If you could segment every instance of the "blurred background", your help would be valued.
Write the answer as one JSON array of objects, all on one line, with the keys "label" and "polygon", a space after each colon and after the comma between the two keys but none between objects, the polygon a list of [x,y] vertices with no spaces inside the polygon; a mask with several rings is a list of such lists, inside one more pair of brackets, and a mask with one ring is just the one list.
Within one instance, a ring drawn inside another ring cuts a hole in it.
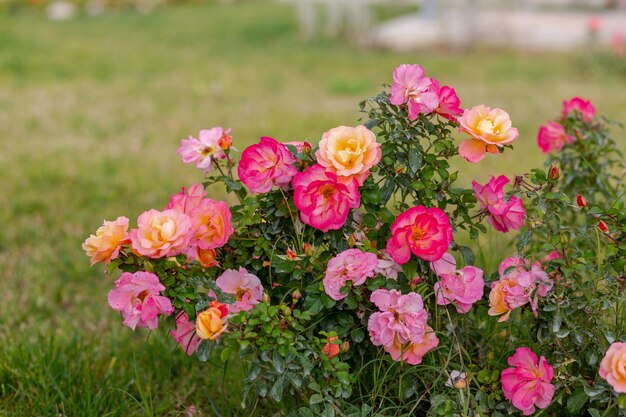
[{"label": "blurred background", "polygon": [[[482,103],[507,110],[520,133],[514,150],[474,165],[455,160],[463,185],[496,174],[512,175],[542,165],[544,158],[535,144],[538,125],[559,114],[562,101],[576,95],[593,101],[600,115],[626,122],[626,4],[618,0],[535,0],[522,2],[499,0],[233,0],[229,1],[129,0],[0,0],[0,357],[0,416],[271,416],[271,406],[239,410],[241,365],[202,364],[181,354],[165,330],[131,332],[107,305],[106,296],[116,278],[104,276],[101,266],[91,268],[79,245],[106,220],[125,215],[134,223],[138,214],[150,208],[162,209],[170,195],[201,179],[201,172],[182,164],[176,152],[180,139],[217,125],[232,128],[234,144],[240,151],[263,136],[317,143],[323,132],[335,126],[359,123],[358,101],[375,94],[391,81],[392,68],[403,63],[419,63],[444,85],[455,87],[464,108]],[[515,249],[500,245],[494,257],[510,256]],[[625,151],[625,132],[617,126],[614,132]],[[222,189],[209,190],[212,198],[225,198]]]}]

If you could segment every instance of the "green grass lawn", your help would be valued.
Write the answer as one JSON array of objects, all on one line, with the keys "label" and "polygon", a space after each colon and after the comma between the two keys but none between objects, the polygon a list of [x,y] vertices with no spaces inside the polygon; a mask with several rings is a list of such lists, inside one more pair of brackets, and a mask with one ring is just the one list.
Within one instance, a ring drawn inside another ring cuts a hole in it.
[{"label": "green grass lawn", "polygon": [[[264,134],[282,140],[317,140],[326,129],[342,124],[357,124],[359,100],[377,92],[382,83],[390,83],[392,68],[401,63],[421,63],[431,75],[456,88],[464,107],[482,103],[506,109],[521,133],[514,150],[474,166],[457,160],[463,182],[486,179],[489,174],[514,174],[543,163],[534,138],[539,124],[559,113],[562,100],[576,94],[593,100],[601,114],[626,121],[626,79],[612,67],[600,64],[592,55],[536,54],[481,50],[458,54],[441,50],[403,55],[378,51],[361,51],[337,41],[300,42],[290,7],[253,0],[233,6],[213,4],[179,6],[148,15],[118,14],[59,23],[34,15],[0,16],[0,320],[0,416],[176,416],[193,403],[208,415],[250,415],[238,409],[240,367],[201,364],[181,354],[163,328],[151,334],[144,330],[132,333],[105,301],[114,278],[104,276],[100,267],[91,268],[79,244],[105,220],[125,215],[133,221],[144,209],[164,207],[169,195],[200,179],[199,172],[181,163],[175,152],[180,139],[216,124],[232,128],[236,148],[241,150]],[[500,247],[496,259],[513,254]],[[262,405],[255,415],[269,415]],[[222,190],[214,189],[214,198],[223,197]]]}]

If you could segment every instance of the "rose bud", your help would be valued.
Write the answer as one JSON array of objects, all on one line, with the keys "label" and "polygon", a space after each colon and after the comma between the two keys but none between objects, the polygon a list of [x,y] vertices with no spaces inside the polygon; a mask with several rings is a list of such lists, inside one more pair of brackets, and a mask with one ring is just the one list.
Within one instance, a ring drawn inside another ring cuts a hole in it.
[{"label": "rose bud", "polygon": [[292,294],[292,299],[293,303],[297,302],[302,296],[300,291],[298,290],[300,289],[296,289]]},{"label": "rose bud", "polygon": [[560,176],[560,171],[558,167],[556,166],[551,166],[550,169],[549,173],[550,179],[555,180],[557,180]]},{"label": "rose bud", "polygon": [[608,226],[604,221],[600,220],[598,224],[599,229],[603,232],[607,233],[609,231],[609,227]]},{"label": "rose bud", "polygon": [[227,129],[222,135],[219,140],[218,143],[221,149],[225,150],[230,148],[232,145],[232,136],[230,136],[230,129]]},{"label": "rose bud", "polygon": [[270,305],[271,301],[271,300],[270,296],[266,293],[263,293],[262,300],[266,305]]},{"label": "rose bud", "polygon": [[343,354],[343,352],[347,352],[349,349],[349,343],[350,342],[346,341],[340,344],[340,350]]},{"label": "rose bud", "polygon": [[339,345],[332,343],[338,340],[338,336],[333,336],[335,337],[327,337],[328,343],[323,347],[322,352],[323,353],[328,356],[329,360],[330,359],[336,356],[340,353],[340,349]]},{"label": "rose bud", "polygon": [[584,208],[588,206],[588,202],[585,197],[584,198],[581,194],[577,194],[576,199],[577,204],[580,208]]}]

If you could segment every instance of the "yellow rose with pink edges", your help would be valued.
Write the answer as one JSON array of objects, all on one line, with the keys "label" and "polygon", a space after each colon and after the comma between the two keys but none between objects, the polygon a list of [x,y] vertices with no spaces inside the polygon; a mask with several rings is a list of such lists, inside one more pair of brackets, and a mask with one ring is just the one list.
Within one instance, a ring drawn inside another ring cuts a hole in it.
[{"label": "yellow rose with pink edges", "polygon": [[622,342],[615,342],[610,346],[600,364],[599,375],[609,383],[614,389],[618,393],[626,394],[626,343]]},{"label": "yellow rose with pink edges", "polygon": [[462,157],[471,162],[480,162],[484,157],[486,152],[498,154],[498,148],[515,140],[518,136],[518,129],[513,127],[508,113],[502,109],[492,108],[483,105],[479,105],[465,111],[462,116],[458,118],[460,132],[466,132],[474,138],[462,142],[459,147],[459,153]]},{"label": "yellow rose with pink edges", "polygon": [[376,135],[364,126],[360,125],[355,127],[341,126],[331,129],[323,134],[316,156],[317,162],[327,170],[336,174],[341,182],[355,178],[361,186],[369,174],[369,170],[380,161],[382,153],[380,144],[376,142]]},{"label": "yellow rose with pink edges", "polygon": [[112,260],[117,258],[122,245],[130,241],[128,235],[129,219],[125,217],[119,217],[114,221],[104,221],[103,225],[97,230],[95,235],[93,234],[89,236],[82,245],[82,248],[91,259],[91,265],[101,262],[109,263]]}]

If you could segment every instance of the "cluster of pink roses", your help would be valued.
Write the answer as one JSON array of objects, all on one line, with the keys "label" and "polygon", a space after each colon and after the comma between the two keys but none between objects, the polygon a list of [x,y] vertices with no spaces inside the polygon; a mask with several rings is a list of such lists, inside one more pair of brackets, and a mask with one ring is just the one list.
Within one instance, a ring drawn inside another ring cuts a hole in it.
[{"label": "cluster of pink roses", "polygon": [[376,305],[380,311],[373,313],[368,320],[368,330],[372,343],[377,346],[383,346],[395,361],[401,360],[414,365],[421,363],[424,355],[436,347],[439,341],[431,327],[427,325],[428,314],[424,309],[421,296],[414,292],[403,294],[396,290],[377,289],[371,294],[370,301]]},{"label": "cluster of pink roses", "polygon": [[[574,142],[574,138],[566,132],[565,127],[557,121],[549,121],[540,127],[537,138],[537,144],[543,153],[557,152],[561,151],[566,144],[570,144]],[[590,101],[577,97],[563,102],[562,115],[562,119],[566,119],[569,115],[573,113],[580,117],[584,122],[588,123],[592,122],[596,112],[594,105]]]},{"label": "cluster of pink roses", "polygon": [[527,260],[514,256],[503,260],[500,265],[498,271],[500,276],[499,280],[492,283],[489,298],[490,307],[488,314],[492,316],[501,316],[498,321],[502,322],[507,320],[514,309],[530,304],[534,314],[538,315],[538,298],[547,296],[554,284],[546,272],[542,270],[540,263],[536,262],[531,265]]},{"label": "cluster of pink roses", "polygon": [[[340,126],[323,134],[318,150],[315,155],[317,163],[306,168],[301,173],[295,165],[296,160],[285,145],[271,138],[263,137],[260,142],[245,149],[238,167],[239,178],[254,193],[264,193],[270,191],[275,185],[286,190],[291,185],[294,191],[294,204],[299,211],[301,220],[306,224],[325,232],[343,227],[351,210],[360,206],[360,194],[358,188],[369,175],[369,170],[381,160],[381,149],[373,132],[363,126],[352,127]],[[311,147],[296,143],[303,152]]]},{"label": "cluster of pink roses", "polygon": [[510,230],[518,230],[523,224],[525,212],[522,200],[513,195],[506,201],[503,187],[511,181],[506,176],[500,176],[496,178],[492,176],[489,182],[484,185],[482,185],[475,181],[472,182],[472,188],[481,208],[488,216],[488,222],[497,230],[501,232],[507,232]]}]

